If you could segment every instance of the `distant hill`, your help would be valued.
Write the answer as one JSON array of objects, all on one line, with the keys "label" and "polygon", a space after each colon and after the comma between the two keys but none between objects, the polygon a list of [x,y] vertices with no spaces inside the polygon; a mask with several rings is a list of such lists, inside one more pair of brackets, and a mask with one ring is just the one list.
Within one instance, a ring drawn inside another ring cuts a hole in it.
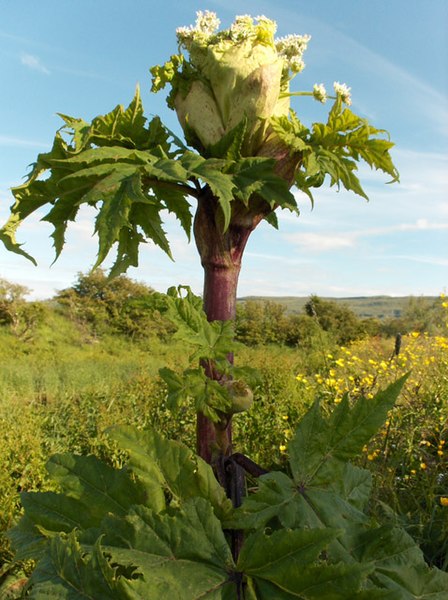
[{"label": "distant hill", "polygon": [[[351,297],[345,298],[321,297],[323,299],[346,305],[360,318],[373,318],[380,319],[399,318],[403,313],[412,298],[417,298],[412,296],[395,297],[387,296],[368,296],[364,297]],[[238,302],[243,302],[248,300],[261,301],[271,301],[286,306],[287,313],[301,313],[309,297],[295,297],[291,296],[277,297],[251,296],[238,298]],[[427,301],[430,306],[437,298],[436,296],[425,296],[420,298]]]}]

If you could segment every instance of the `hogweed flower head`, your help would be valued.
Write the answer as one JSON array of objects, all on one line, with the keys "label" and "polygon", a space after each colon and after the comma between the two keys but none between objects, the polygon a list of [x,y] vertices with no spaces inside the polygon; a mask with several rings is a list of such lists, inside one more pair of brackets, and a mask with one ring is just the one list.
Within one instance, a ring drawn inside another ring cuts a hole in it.
[{"label": "hogweed flower head", "polygon": [[231,39],[235,42],[239,42],[244,40],[248,38],[252,29],[253,25],[253,18],[249,15],[240,15],[236,17],[234,23],[231,25],[229,30]]},{"label": "hogweed flower head", "polygon": [[275,40],[275,45],[278,52],[285,60],[287,67],[294,73],[300,72],[306,67],[302,57],[307,47],[307,45],[311,38],[309,35],[287,35],[287,36],[279,38]]},{"label": "hogweed flower head", "polygon": [[316,100],[322,103],[325,103],[328,97],[327,92],[323,84],[314,84],[313,89],[313,95]]},{"label": "hogweed flower head", "polygon": [[350,106],[352,102],[351,99],[351,88],[346,85],[347,84],[342,84],[338,82],[334,82],[334,90],[337,96],[340,96],[342,101],[343,102],[348,106]]},{"label": "hogweed flower head", "polygon": [[195,25],[177,28],[176,32],[180,50],[186,50],[190,56],[172,57],[172,61],[161,68],[156,67],[151,70],[157,82],[155,86],[156,91],[168,82],[172,83],[172,92],[168,99],[169,106],[175,109],[179,120],[193,145],[201,150],[212,148],[227,134],[246,120],[242,152],[248,156],[256,156],[267,139],[270,123],[273,118],[288,117],[290,108],[289,99],[282,94],[289,92],[289,82],[294,74],[304,69],[302,55],[311,36],[291,35],[275,41],[277,23],[263,15],[252,17],[248,15],[237,16],[229,28],[217,31],[220,21],[214,12],[198,11]]},{"label": "hogweed flower head", "polygon": [[219,27],[220,21],[215,12],[207,11],[197,11],[195,26],[182,27],[176,28],[176,35],[180,46],[183,47],[189,51],[194,43],[204,46],[206,45]]},{"label": "hogweed flower head", "polygon": [[197,11],[196,26],[197,30],[210,35],[214,34],[219,27],[221,22],[216,13],[206,10],[205,12]]}]

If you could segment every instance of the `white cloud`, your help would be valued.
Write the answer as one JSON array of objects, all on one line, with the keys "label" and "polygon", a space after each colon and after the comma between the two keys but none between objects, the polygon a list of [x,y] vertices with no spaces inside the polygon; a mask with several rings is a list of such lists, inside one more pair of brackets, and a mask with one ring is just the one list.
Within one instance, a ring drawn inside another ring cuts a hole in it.
[{"label": "white cloud", "polygon": [[281,262],[282,264],[295,265],[306,264],[314,262],[314,261],[308,258],[300,258],[300,259],[288,257],[280,254],[270,254],[257,252],[245,251],[244,258],[245,262],[251,259],[266,261]]},{"label": "white cloud", "polygon": [[422,231],[433,231],[448,230],[448,223],[431,223],[426,219],[422,218],[413,223],[401,223],[384,227],[371,228],[354,232],[351,235],[358,238],[360,237],[375,236],[393,234],[401,232]]},{"label": "white cloud", "polygon": [[314,252],[324,252],[333,250],[337,250],[354,246],[354,236],[345,234],[332,234],[326,233],[322,234],[312,233],[298,233],[296,234],[287,234],[283,237],[289,241],[299,246],[307,251]]},{"label": "white cloud", "polygon": [[7,147],[25,147],[39,149],[48,149],[48,144],[34,140],[25,139],[16,137],[0,135],[0,146]]},{"label": "white cloud", "polygon": [[21,58],[21,63],[25,66],[33,70],[49,75],[51,73],[48,69],[41,61],[37,56],[30,54],[26,53],[22,53]]},{"label": "white cloud", "polygon": [[394,256],[389,255],[386,260],[394,259],[403,260],[425,264],[437,266],[448,266],[448,259],[437,257],[428,256],[426,257],[421,256],[403,255],[392,255]]},{"label": "white cloud", "polygon": [[306,251],[313,252],[324,252],[355,247],[359,240],[369,237],[376,237],[415,231],[420,232],[448,230],[448,223],[432,223],[425,219],[419,219],[412,223],[400,223],[388,226],[380,227],[375,227],[343,232],[337,234],[329,230],[318,233],[309,233],[299,232],[284,234],[284,239]]}]

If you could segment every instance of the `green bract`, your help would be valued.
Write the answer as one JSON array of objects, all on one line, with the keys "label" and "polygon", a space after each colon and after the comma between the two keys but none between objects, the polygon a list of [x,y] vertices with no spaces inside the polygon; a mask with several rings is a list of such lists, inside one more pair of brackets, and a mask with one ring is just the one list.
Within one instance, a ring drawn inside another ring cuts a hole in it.
[{"label": "green bract", "polygon": [[289,92],[289,81],[293,72],[303,69],[301,55],[309,38],[305,36],[291,36],[275,41],[276,23],[262,16],[254,20],[248,16],[237,17],[231,27],[218,33],[213,32],[220,22],[213,13],[199,13],[195,28],[178,28],[177,33],[180,48],[188,51],[189,59],[175,55],[164,66],[151,69],[153,77],[153,91],[158,91],[169,81],[173,89],[168,99],[169,106],[175,110],[189,142],[201,151],[205,150],[218,156],[221,148],[213,148],[226,136],[244,129],[241,144],[241,153],[247,157],[259,154],[265,140],[272,117],[289,116],[289,97],[283,95]]}]

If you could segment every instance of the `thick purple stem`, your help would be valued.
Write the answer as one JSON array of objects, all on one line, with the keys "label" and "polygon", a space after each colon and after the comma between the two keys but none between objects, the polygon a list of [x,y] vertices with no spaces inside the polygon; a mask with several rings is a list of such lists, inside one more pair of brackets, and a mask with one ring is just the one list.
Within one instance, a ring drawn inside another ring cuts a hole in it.
[{"label": "thick purple stem", "polygon": [[[236,308],[237,287],[243,253],[248,239],[251,233],[269,210],[268,205],[262,201],[249,209],[240,202],[235,201],[230,224],[227,230],[223,232],[222,214],[218,201],[207,187],[198,198],[198,205],[194,225],[194,235],[204,271],[204,310],[209,320],[231,320],[235,318]],[[223,456],[231,455],[231,416],[225,417],[221,423],[215,424],[210,421],[202,414],[198,414],[197,423],[197,452],[207,463],[212,463],[214,451]],[[208,376],[214,379],[220,379],[220,374],[215,371],[212,365],[204,365]],[[233,362],[233,357],[229,355],[229,360]]]},{"label": "thick purple stem", "polygon": [[[235,319],[236,307],[236,295],[238,279],[240,268],[230,265],[219,267],[213,264],[204,266],[204,310],[209,321]],[[197,453],[210,464],[212,460],[213,449],[219,448],[222,454],[226,456],[231,454],[231,418],[225,419],[222,423],[214,424],[199,412],[197,419]],[[206,374],[213,379],[219,379],[220,375],[214,370],[213,365],[204,364]],[[229,355],[229,361],[233,364],[233,355]]]}]

